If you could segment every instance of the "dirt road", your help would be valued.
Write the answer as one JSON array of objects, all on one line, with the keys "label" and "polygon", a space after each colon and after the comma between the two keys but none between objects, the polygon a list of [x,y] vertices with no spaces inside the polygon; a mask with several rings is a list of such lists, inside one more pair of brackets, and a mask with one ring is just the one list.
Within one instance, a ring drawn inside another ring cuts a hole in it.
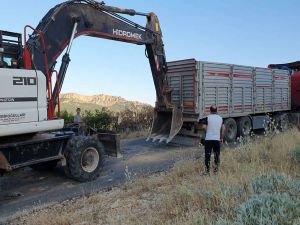
[{"label": "dirt road", "polygon": [[9,218],[28,213],[33,209],[48,206],[55,203],[104,190],[109,190],[113,187],[121,184],[130,179],[134,179],[134,177],[158,172],[167,170],[174,165],[175,162],[185,159],[195,158],[201,156],[201,152],[198,147],[188,146],[181,146],[174,144],[162,144],[145,142],[144,139],[136,139],[121,142],[121,146],[122,158],[107,158],[103,169],[102,176],[98,179],[92,182],[86,183],[79,183],[69,179],[65,176],[61,167],[57,167],[54,171],[48,172],[39,172],[27,168],[15,172],[9,176],[0,177],[0,225]]}]

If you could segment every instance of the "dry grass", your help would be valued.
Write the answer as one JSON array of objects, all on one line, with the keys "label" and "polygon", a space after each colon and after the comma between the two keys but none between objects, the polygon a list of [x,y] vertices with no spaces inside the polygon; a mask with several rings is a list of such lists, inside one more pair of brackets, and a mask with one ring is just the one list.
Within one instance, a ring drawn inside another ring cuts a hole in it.
[{"label": "dry grass", "polygon": [[250,144],[243,145],[236,149],[227,149],[221,153],[221,170],[218,175],[206,176],[201,175],[204,170],[202,160],[187,161],[179,163],[169,172],[142,178],[124,185],[109,192],[102,192],[88,198],[82,198],[78,200],[67,201],[49,208],[35,212],[17,219],[12,224],[48,225],[53,224],[59,225],[76,224],[174,224],[182,225],[195,224],[213,224],[219,219],[230,220],[234,218],[236,207],[250,197],[250,180],[258,176],[273,173],[283,173],[294,179],[299,179],[299,172],[300,166],[290,158],[290,152],[300,145],[300,134],[296,129],[274,137],[262,139]]}]

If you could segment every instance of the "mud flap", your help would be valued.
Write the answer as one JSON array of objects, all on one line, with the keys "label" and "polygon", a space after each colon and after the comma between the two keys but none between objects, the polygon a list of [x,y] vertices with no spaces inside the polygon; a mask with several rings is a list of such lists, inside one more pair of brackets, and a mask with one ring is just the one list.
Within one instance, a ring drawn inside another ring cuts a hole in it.
[{"label": "mud flap", "polygon": [[180,130],[182,126],[183,122],[183,120],[182,109],[177,107],[173,107],[172,113],[171,111],[158,111],[156,108],[154,111],[154,118],[152,127],[151,132],[148,138],[147,137],[147,141],[151,140],[154,142],[158,140],[160,142],[166,141],[166,143],[169,143]]}]

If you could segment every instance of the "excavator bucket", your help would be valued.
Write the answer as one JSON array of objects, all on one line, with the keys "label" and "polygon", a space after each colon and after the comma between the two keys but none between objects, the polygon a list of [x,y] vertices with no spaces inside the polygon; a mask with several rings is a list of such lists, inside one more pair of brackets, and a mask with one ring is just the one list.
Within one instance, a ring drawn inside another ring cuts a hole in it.
[{"label": "excavator bucket", "polygon": [[160,111],[155,108],[154,111],[154,118],[151,133],[147,139],[147,141],[151,140],[154,142],[158,140],[160,142],[166,141],[166,143],[169,143],[180,130],[182,126],[183,122],[182,109],[177,107],[173,107],[172,113],[171,111]]}]

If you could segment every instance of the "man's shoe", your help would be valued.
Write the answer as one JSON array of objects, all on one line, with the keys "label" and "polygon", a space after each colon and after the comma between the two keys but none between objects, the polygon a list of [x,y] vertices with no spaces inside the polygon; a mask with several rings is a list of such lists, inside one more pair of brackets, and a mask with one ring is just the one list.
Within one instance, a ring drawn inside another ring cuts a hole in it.
[{"label": "man's shoe", "polygon": [[218,174],[218,168],[215,168],[213,172],[215,175]]},{"label": "man's shoe", "polygon": [[202,174],[204,176],[210,176],[210,173],[207,171]]}]

